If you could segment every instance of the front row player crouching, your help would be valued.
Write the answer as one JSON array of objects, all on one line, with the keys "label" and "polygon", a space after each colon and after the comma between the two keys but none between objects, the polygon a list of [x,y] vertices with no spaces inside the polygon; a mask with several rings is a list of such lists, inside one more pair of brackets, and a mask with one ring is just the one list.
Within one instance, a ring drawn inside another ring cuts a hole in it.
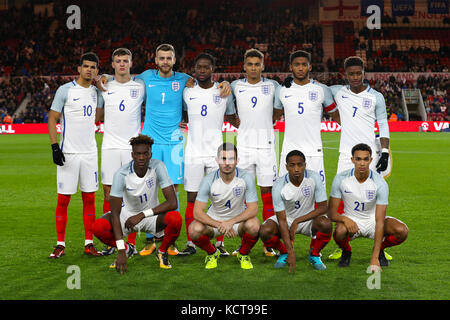
[{"label": "front row player crouching", "polygon": [[[189,234],[194,244],[208,253],[205,260],[207,269],[216,268],[220,252],[209,240],[223,234],[227,237],[234,237],[238,235],[243,239],[237,256],[243,269],[252,269],[253,267],[248,254],[257,241],[260,223],[256,216],[258,211],[258,200],[254,176],[250,173],[236,167],[238,162],[236,147],[231,143],[224,143],[218,149],[216,161],[219,165],[219,169],[206,175],[201,182],[194,206],[194,220],[189,227]],[[211,200],[211,205],[205,214],[205,210],[209,199]]]},{"label": "front row player crouching", "polygon": [[[276,215],[268,218],[260,228],[260,236],[265,245],[280,250],[280,255],[274,267],[279,268],[289,265],[289,271],[295,272],[296,256],[292,245],[295,238],[295,234],[300,233],[311,237],[308,261],[318,270],[326,269],[320,258],[320,252],[331,239],[332,231],[332,222],[324,215],[327,210],[327,197],[325,188],[318,173],[314,171],[306,169],[305,155],[296,149],[286,155],[286,168],[288,173],[278,178],[274,185],[272,193],[274,208]],[[281,235],[284,245],[280,240]],[[317,202],[317,208],[314,207]]]},{"label": "front row player crouching", "polygon": [[[389,263],[384,254],[384,249],[401,243],[407,238],[408,228],[404,223],[397,219],[385,216],[388,203],[388,186],[383,177],[369,168],[372,158],[372,152],[371,147],[363,143],[355,145],[352,149],[352,160],[354,168],[343,171],[334,178],[330,195],[328,214],[329,218],[336,223],[334,235],[335,241],[342,250],[342,256],[338,266],[343,267],[349,266],[352,250],[349,241],[359,237],[374,239],[374,243],[370,265],[372,271],[381,271],[381,266],[388,267]],[[342,199],[344,203],[344,214],[340,215],[336,212]]]},{"label": "front row player crouching", "polygon": [[[109,246],[117,247],[118,255],[114,265],[120,273],[127,272],[126,260],[133,253],[134,249],[132,245],[123,243],[123,237],[133,232],[138,232],[142,231],[164,237],[157,254],[161,268],[170,269],[167,250],[176,240],[179,236],[182,224],[181,215],[176,211],[177,201],[174,187],[164,164],[156,159],[152,159],[152,148],[153,140],[149,137],[141,134],[129,140],[132,147],[132,161],[120,168],[114,175],[110,196],[111,200],[111,210],[95,221],[93,228],[96,237]],[[158,200],[158,190],[160,186],[166,201],[160,204]]]}]

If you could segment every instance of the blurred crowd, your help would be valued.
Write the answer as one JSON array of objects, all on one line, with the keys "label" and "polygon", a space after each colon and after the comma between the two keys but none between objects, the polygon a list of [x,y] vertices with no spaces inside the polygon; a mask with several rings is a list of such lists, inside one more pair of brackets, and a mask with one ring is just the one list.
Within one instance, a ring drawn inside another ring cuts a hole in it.
[{"label": "blurred crowd", "polygon": [[[172,43],[177,51],[176,70],[192,74],[193,60],[200,51],[207,51],[217,58],[216,73],[242,73],[243,53],[249,48],[256,47],[265,53],[265,72],[287,72],[289,53],[300,48],[312,53],[313,72],[342,72],[343,59],[324,61],[322,27],[308,22],[308,5],[300,6],[293,0],[252,0],[244,2],[237,0],[209,1],[203,0],[159,0],[155,1],[81,0],[77,2],[81,9],[81,30],[70,30],[65,26],[68,15],[66,9],[72,1],[64,0],[55,2],[52,15],[45,11],[36,15],[30,2],[19,9],[14,8],[0,12],[0,22],[2,33],[0,40],[0,77],[7,79],[0,83],[0,119],[2,123],[21,123],[46,122],[49,108],[57,87],[66,81],[59,76],[76,74],[77,61],[83,52],[95,51],[101,59],[100,69],[101,73],[113,73],[110,64],[112,50],[121,46],[129,48],[133,53],[133,74],[137,74],[149,68],[154,68],[154,50],[160,43]],[[355,49],[364,49],[368,52],[366,71],[426,71],[448,72],[447,65],[441,65],[439,57],[448,58],[449,48],[443,45],[438,52],[431,53],[428,48],[412,48],[409,52],[400,51],[395,46],[383,47],[372,51],[370,39],[379,37],[378,31],[362,29],[360,33],[369,40],[368,44],[355,41]],[[376,82],[370,84],[385,95],[389,118],[400,121],[405,119],[401,109],[401,88],[420,88],[429,119],[449,119],[449,97],[448,82],[430,77],[420,79],[415,83],[400,83],[396,81]],[[31,97],[25,111],[14,117],[14,112],[27,94]],[[343,83],[342,77],[332,76],[322,81],[328,85]],[[392,70],[391,59],[403,62]],[[21,27],[17,29],[17,21],[27,21]]]}]

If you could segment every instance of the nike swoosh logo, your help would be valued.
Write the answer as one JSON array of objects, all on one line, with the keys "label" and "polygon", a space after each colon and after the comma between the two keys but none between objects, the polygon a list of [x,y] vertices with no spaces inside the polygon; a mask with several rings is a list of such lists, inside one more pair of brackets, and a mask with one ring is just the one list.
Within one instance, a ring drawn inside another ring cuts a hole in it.
[{"label": "nike swoosh logo", "polygon": [[148,87],[151,87],[149,88],[156,86],[156,85],[149,84]]},{"label": "nike swoosh logo", "polygon": [[81,98],[74,98],[73,101],[77,101]]},{"label": "nike swoosh logo", "polygon": [[342,98],[348,98],[348,96],[343,96],[342,94]]},{"label": "nike swoosh logo", "polygon": [[293,95],[289,95],[285,96],[285,98],[288,98],[292,96]]},{"label": "nike swoosh logo", "polygon": [[241,93],[247,90],[239,90],[239,93]]},{"label": "nike swoosh logo", "polygon": [[219,196],[221,194],[216,194],[212,193],[212,196]]},{"label": "nike swoosh logo", "polygon": [[114,92],[109,92],[106,94],[110,95],[116,93]]},{"label": "nike swoosh logo", "polygon": [[344,193],[353,193],[350,191],[344,190]]},{"label": "nike swoosh logo", "polygon": [[192,100],[197,99],[197,97],[191,97],[188,99]]},{"label": "nike swoosh logo", "polygon": [[133,191],[137,189],[130,188],[126,188],[127,191]]}]

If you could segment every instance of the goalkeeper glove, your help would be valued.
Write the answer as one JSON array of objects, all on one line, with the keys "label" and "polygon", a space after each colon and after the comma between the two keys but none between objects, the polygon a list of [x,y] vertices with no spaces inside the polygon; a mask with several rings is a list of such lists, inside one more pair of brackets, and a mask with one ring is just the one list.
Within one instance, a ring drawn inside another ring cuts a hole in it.
[{"label": "goalkeeper glove", "polygon": [[377,164],[376,165],[377,172],[379,173],[386,170],[388,166],[389,157],[389,153],[387,152],[382,152],[381,156]]},{"label": "goalkeeper glove", "polygon": [[53,156],[53,161],[56,165],[63,166],[65,161],[65,158],[63,153],[60,148],[58,143],[55,143],[51,145]]}]

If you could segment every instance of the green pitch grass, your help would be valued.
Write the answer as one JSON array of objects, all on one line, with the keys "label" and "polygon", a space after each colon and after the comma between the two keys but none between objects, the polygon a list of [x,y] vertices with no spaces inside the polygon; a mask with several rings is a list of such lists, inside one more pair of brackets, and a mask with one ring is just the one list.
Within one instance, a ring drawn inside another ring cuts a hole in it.
[{"label": "green pitch grass", "polygon": [[[83,255],[84,237],[81,194],[74,195],[69,206],[66,240],[66,255],[56,261],[47,258],[56,242],[55,222],[56,190],[56,172],[47,135],[0,135],[0,170],[0,223],[1,237],[0,280],[0,299],[235,299],[295,300],[300,299],[450,299],[450,257],[448,253],[450,216],[449,217],[450,135],[445,133],[391,133],[391,146],[393,157],[393,173],[388,179],[390,190],[388,214],[402,220],[408,225],[410,232],[407,241],[400,246],[388,249],[394,260],[381,274],[379,289],[368,289],[367,282],[370,274],[365,273],[370,260],[372,240],[359,239],[352,242],[353,254],[351,265],[345,269],[337,268],[337,262],[326,258],[337,247],[332,240],[323,251],[323,260],[327,267],[326,272],[315,271],[307,261],[309,239],[298,234],[294,245],[297,256],[297,272],[290,275],[286,269],[274,270],[275,259],[262,255],[262,242],[258,242],[250,255],[254,266],[254,270],[241,270],[236,257],[221,258],[217,270],[204,270],[205,253],[200,250],[195,256],[170,258],[173,270],[161,270],[154,254],[146,257],[136,256],[128,261],[128,274],[122,275],[108,268],[115,256],[95,258]],[[325,152],[325,163],[328,194],[336,170],[338,154],[339,133],[324,133],[323,137]],[[69,289],[73,273],[71,266],[79,267],[80,289]],[[97,217],[101,215],[103,194],[100,189],[96,196]],[[231,253],[239,244],[239,239],[226,239],[226,247]],[[183,216],[186,202],[185,191],[180,187],[180,208]],[[184,225],[177,243],[180,250],[184,248],[186,238]],[[137,248],[142,249],[145,235],[141,234],[137,241]],[[97,248],[102,249],[103,245],[95,238]],[[103,136],[97,135],[99,145]]]}]

